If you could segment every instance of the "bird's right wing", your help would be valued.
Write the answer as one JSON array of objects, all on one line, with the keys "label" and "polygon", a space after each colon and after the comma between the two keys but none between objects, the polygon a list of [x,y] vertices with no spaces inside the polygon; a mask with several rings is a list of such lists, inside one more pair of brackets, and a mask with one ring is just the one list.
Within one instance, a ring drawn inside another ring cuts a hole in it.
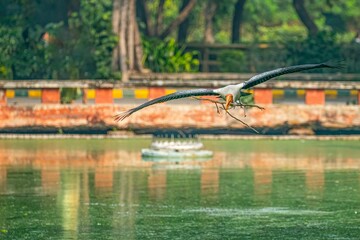
[{"label": "bird's right wing", "polygon": [[173,100],[178,99],[195,96],[220,96],[219,94],[210,89],[195,89],[191,90],[188,90],[180,91],[160,97],[149,101],[142,104],[137,107],[133,108],[121,113],[114,116],[115,120],[117,121],[121,121],[129,116],[135,112],[136,112],[146,107],[150,106],[154,104],[161,103]]},{"label": "bird's right wing", "polygon": [[307,70],[319,68],[340,68],[344,67],[342,61],[334,62],[329,62],[331,61],[323,63],[317,64],[310,64],[298,65],[280,68],[262,73],[254,76],[247,81],[244,82],[243,85],[242,89],[248,89],[254,86],[271,79],[272,78],[282,75]]}]

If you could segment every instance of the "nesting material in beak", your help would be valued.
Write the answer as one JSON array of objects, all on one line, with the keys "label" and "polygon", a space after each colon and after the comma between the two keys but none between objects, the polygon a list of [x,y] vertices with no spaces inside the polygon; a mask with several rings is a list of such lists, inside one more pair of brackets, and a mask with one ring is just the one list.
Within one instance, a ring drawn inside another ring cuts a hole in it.
[{"label": "nesting material in beak", "polygon": [[225,108],[227,111],[230,105],[233,101],[233,95],[229,94],[227,95],[226,96],[226,101]]}]

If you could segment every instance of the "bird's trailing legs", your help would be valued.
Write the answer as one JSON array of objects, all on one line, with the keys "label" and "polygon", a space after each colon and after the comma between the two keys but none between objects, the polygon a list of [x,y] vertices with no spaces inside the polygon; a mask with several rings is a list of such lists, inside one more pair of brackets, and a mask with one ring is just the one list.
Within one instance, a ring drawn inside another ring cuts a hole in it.
[{"label": "bird's trailing legs", "polygon": [[[233,102],[226,102],[218,100],[214,100],[209,98],[197,97],[191,97],[194,99],[199,100],[203,100],[211,102],[215,104],[217,109],[217,112],[220,113],[219,109],[218,104],[224,106],[224,108],[229,109],[229,107],[235,108],[236,107],[240,107],[244,109],[244,115],[246,118],[245,108],[248,107],[255,107],[261,110],[262,110],[266,109],[258,105],[252,104],[244,104],[240,102],[239,103]],[[227,105],[227,108],[226,107]]]},{"label": "bird's trailing legs", "polygon": [[[244,114],[246,118],[245,111],[245,107],[254,107],[264,110],[264,108],[257,105],[249,104],[235,103],[232,101],[232,97],[228,97],[229,95],[227,96],[226,101],[226,102],[217,100],[209,99],[210,98],[192,97],[197,100],[205,100],[214,103],[217,109],[217,113],[220,114],[220,109],[222,109],[231,117],[236,120],[240,122],[247,127],[253,130],[254,132],[259,133],[258,131],[249,125],[245,122],[239,119],[233,115],[228,111],[229,107],[235,108],[236,107],[240,107],[244,109]],[[221,107],[217,106],[220,105]]]},{"label": "bird's trailing legs", "polygon": [[226,109],[224,109],[229,116],[236,120],[240,122],[247,127],[253,130],[254,132],[259,133],[256,129],[252,127],[245,122],[239,119],[234,116]]},{"label": "bird's trailing legs", "polygon": [[246,117],[246,109],[247,111],[246,107],[255,107],[261,110],[265,110],[265,108],[254,104],[246,104],[242,103],[241,99],[239,99],[239,102],[235,103],[234,102],[234,107],[238,106],[242,108],[243,108],[244,113],[244,117]]}]

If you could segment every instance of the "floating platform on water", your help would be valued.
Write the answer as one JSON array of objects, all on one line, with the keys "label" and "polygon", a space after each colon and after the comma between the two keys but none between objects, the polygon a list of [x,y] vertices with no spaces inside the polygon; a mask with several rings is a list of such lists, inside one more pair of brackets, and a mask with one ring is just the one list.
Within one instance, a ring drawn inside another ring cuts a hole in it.
[{"label": "floating platform on water", "polygon": [[191,159],[206,158],[210,158],[213,156],[213,152],[208,150],[195,150],[181,151],[162,149],[142,149],[141,153],[143,158],[156,158],[177,159]]},{"label": "floating platform on water", "polygon": [[165,159],[177,161],[181,159],[208,159],[213,156],[213,152],[208,150],[203,150],[203,143],[198,140],[200,139],[194,138],[171,138],[158,138],[152,141],[150,148],[142,149],[141,153],[144,159]]}]

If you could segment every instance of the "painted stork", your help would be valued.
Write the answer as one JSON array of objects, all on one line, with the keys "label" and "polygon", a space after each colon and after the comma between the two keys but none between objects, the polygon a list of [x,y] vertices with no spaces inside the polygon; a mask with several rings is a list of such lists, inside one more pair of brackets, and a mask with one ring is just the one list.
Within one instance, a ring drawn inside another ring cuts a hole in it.
[{"label": "painted stork", "polygon": [[240,99],[241,97],[250,94],[243,91],[273,78],[281,75],[313,69],[320,68],[341,68],[342,66],[341,62],[326,62],[324,63],[314,64],[310,64],[298,65],[280,68],[269,71],[256,75],[252,77],[248,80],[244,82],[240,83],[236,85],[229,85],[221,88],[215,89],[197,89],[180,91],[157,98],[144,103],[136,107],[123,112],[116,115],[114,117],[116,121],[121,121],[128,117],[132,114],[144,108],[155,104],[160,103],[166,102],[172,100],[190,97],[209,96],[216,96],[225,102],[221,102],[213,101],[215,103],[223,104],[225,112],[230,113],[227,111],[230,106],[247,106],[242,104]]}]

